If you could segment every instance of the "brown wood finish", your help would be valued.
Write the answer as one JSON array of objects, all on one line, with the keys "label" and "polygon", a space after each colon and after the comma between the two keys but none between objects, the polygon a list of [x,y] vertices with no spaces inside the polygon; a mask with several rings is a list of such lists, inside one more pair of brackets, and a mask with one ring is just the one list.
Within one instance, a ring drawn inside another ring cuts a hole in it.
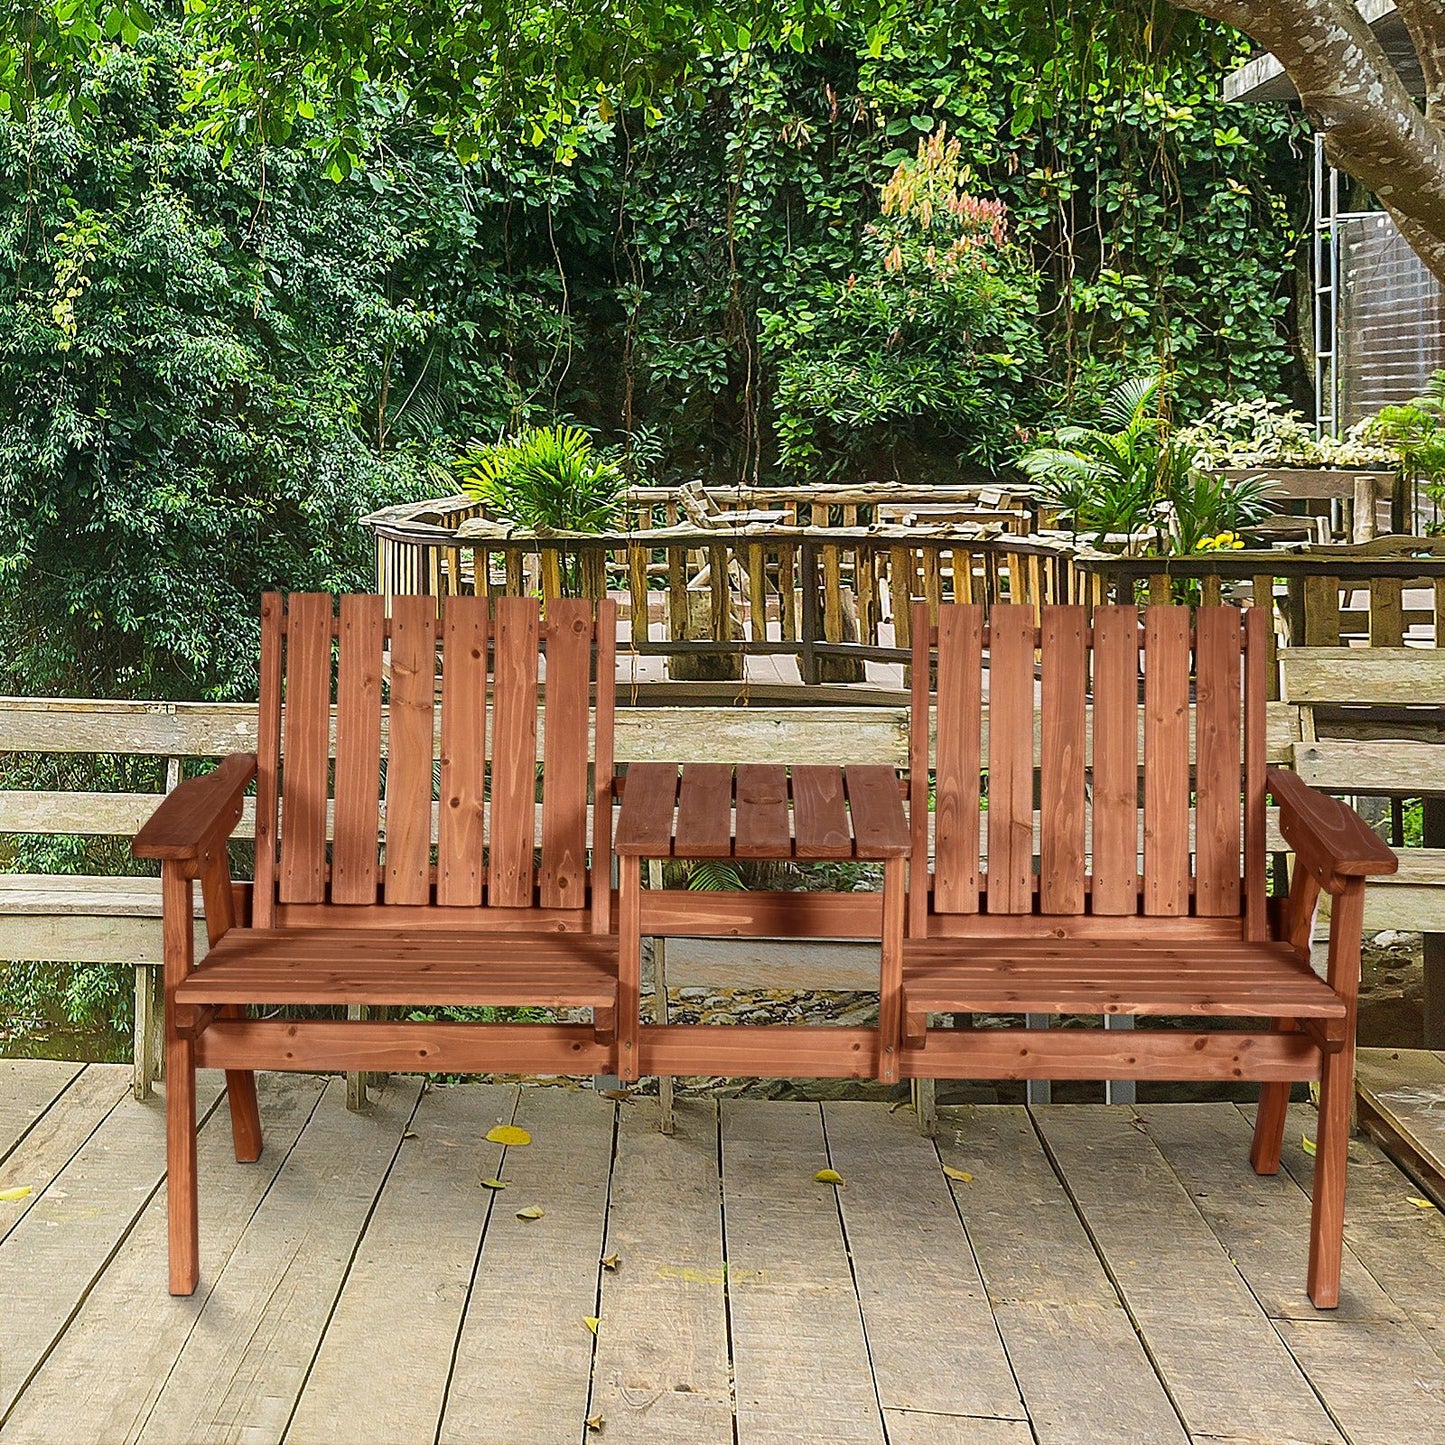
[{"label": "brown wood finish", "polygon": [[496,602],[494,732],[491,763],[491,821],[487,897],[489,906],[524,907],[533,903],[534,810],[536,797],[536,747],[539,626],[539,608],[533,599],[505,597]]},{"label": "brown wood finish", "polygon": [[722,858],[731,856],[733,768],[726,764],[691,763],[683,765],[678,803],[678,818],[672,846],[675,856],[697,858]]},{"label": "brown wood finish", "polygon": [[193,883],[180,862],[168,860],[162,864],[166,1034],[166,1127],[168,1170],[169,1289],[173,1295],[190,1295],[199,1279],[199,1202],[197,1168],[197,1117],[195,1044],[180,1033],[176,992],[193,968]]},{"label": "brown wood finish", "polygon": [[1087,670],[1086,643],[1087,612],[1082,606],[1057,606],[1044,609],[1041,630],[1042,682],[1041,772],[1041,837],[1039,875],[1039,910],[1047,914],[1082,914],[1085,905],[1085,759]]},{"label": "brown wood finish", "polygon": [[332,615],[332,598],[324,594],[293,594],[288,601],[286,620],[286,698],[284,714],[279,896],[280,902],[320,902],[325,898],[327,807],[329,794]]},{"label": "brown wood finish", "polygon": [[786,768],[780,764],[742,764],[737,767],[735,787],[737,809],[734,850],[738,858],[778,858],[791,854],[791,835],[788,804],[789,793]]},{"label": "brown wood finish", "polygon": [[817,765],[795,767],[792,771],[791,783],[794,819],[794,855],[800,859],[851,858],[854,854],[845,803],[844,779],[839,768]]},{"label": "brown wood finish", "polygon": [[341,598],[338,649],[335,777],[335,817],[330,898],[333,903],[358,904],[373,903],[377,897],[381,735],[381,683],[384,617],[381,597],[352,595]]},{"label": "brown wood finish", "polygon": [[1196,911],[1201,915],[1235,917],[1240,913],[1240,879],[1242,799],[1240,776],[1240,743],[1242,630],[1235,609],[1201,608],[1197,618],[1196,667]]},{"label": "brown wood finish", "polygon": [[589,879],[592,931],[605,934],[610,928],[613,805],[615,800],[614,751],[617,610],[615,602],[605,599],[597,602],[594,632],[595,650],[593,741],[593,829]]},{"label": "brown wood finish", "polygon": [[1266,913],[1266,730],[1267,698],[1275,666],[1272,618],[1266,606],[1252,606],[1244,611],[1246,665],[1244,691],[1244,749],[1244,861],[1245,937],[1255,941],[1264,939],[1268,932]]},{"label": "brown wood finish", "polygon": [[1139,901],[1138,842],[1139,769],[1138,754],[1138,682],[1139,622],[1136,608],[1106,605],[1095,609],[1093,622],[1094,690],[1093,785],[1093,865],[1091,901],[1094,914],[1134,915]]},{"label": "brown wood finish", "polygon": [[559,676],[560,687],[546,689],[546,730],[543,741],[542,849],[538,891],[542,907],[582,906],[586,896],[587,786],[589,743],[589,688],[584,684],[590,673],[593,636],[593,606],[577,599],[557,599],[549,605],[545,625],[547,674]]},{"label": "brown wood finish", "polygon": [[1189,876],[1189,610],[1170,606],[1151,606],[1145,612],[1144,854],[1143,908],[1146,915],[1174,915],[1188,912]]},{"label": "brown wood finish", "polygon": [[283,660],[282,626],[285,606],[280,593],[265,593],[260,608],[260,645],[255,842],[255,868],[256,900],[252,911],[258,926],[268,926],[273,921],[277,884],[278,822]]},{"label": "brown wood finish", "polygon": [[1033,664],[1035,632],[1033,608],[1021,605],[995,606],[990,617],[989,650],[989,706],[987,845],[988,849],[988,908],[990,913],[1029,913],[1033,905]]},{"label": "brown wood finish", "polygon": [[[935,798],[936,836],[942,841],[936,853],[933,887],[934,908],[941,913],[977,913],[980,883],[979,852],[981,754],[983,608],[964,605],[943,610],[937,632],[938,699]],[[923,746],[922,772],[915,777],[912,796],[914,815],[914,854],[919,872],[926,876],[928,795],[926,764],[926,730],[918,730]],[[923,688],[923,706],[915,706],[915,716],[927,717],[928,669],[925,662],[914,664],[914,686]],[[915,625],[915,637],[927,639],[926,619],[920,616]]]},{"label": "brown wood finish", "polygon": [[424,904],[430,900],[430,851],[433,784],[434,710],[436,686],[436,604],[428,597],[410,596],[394,598],[391,624],[390,725],[387,755],[386,794],[385,899],[388,904]]},{"label": "brown wood finish", "polygon": [[437,882],[436,901],[443,906],[476,906],[482,902],[485,871],[483,859],[489,623],[487,598],[456,596],[446,600],[442,618],[443,664]]},{"label": "brown wood finish", "polygon": [[874,765],[850,765],[843,769],[856,857],[870,859],[907,857],[910,845],[907,824],[901,807],[899,779],[893,769]]}]

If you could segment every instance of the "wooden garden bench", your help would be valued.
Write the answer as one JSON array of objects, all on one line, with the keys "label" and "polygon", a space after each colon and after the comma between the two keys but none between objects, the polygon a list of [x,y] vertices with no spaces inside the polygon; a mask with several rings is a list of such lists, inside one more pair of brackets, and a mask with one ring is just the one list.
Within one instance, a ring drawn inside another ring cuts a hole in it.
[{"label": "wooden garden bench", "polygon": [[[947,604],[934,627],[924,606],[914,613],[911,791],[912,862],[902,984],[902,1074],[923,1078],[1257,1080],[1263,1084],[1251,1159],[1260,1174],[1277,1171],[1291,1080],[1321,1080],[1308,1290],[1317,1307],[1337,1305],[1365,876],[1394,872],[1396,857],[1351,809],[1265,763],[1267,615],[1263,609],[1199,608],[1149,606],[1095,608],[1068,606],[992,608]],[[934,1027],[939,1014],[1163,1016],[1186,1020],[1186,1027],[1140,1030]],[[1289,896],[1277,904],[1266,896],[1266,794],[1280,805],[1280,830],[1296,858]],[[1309,967],[1309,937],[1321,889],[1332,895],[1328,978]],[[930,759],[930,677],[936,673],[936,750]],[[981,823],[987,834],[987,871],[980,867]],[[930,813],[934,832],[932,871],[927,866]],[[1207,1018],[1228,1021],[1225,1027],[1187,1026]]]},{"label": "wooden garden bench", "polygon": [[[533,599],[449,597],[441,619],[430,597],[396,597],[388,619],[379,596],[343,597],[297,594],[263,601],[258,750],[228,757],[214,772],[177,787],[139,832],[133,851],[162,865],[171,1291],[189,1295],[198,1280],[195,1069],[225,1068],[237,1159],[257,1159],[262,1139],[254,1082],[255,1069],[596,1073],[614,1068],[617,1033],[636,1026],[618,1015],[617,941],[609,919],[615,604],[552,600],[543,615]],[[591,1009],[591,1023],[454,1023],[247,1018],[246,1005],[382,1006],[397,1004]],[[256,869],[249,918],[237,917],[226,846],[253,776],[256,781]],[[201,883],[210,950],[196,965],[191,923],[194,881]],[[383,652],[389,657],[389,726],[382,728]],[[539,712],[544,716],[540,773],[537,765]],[[588,797],[597,801],[588,836]]]}]

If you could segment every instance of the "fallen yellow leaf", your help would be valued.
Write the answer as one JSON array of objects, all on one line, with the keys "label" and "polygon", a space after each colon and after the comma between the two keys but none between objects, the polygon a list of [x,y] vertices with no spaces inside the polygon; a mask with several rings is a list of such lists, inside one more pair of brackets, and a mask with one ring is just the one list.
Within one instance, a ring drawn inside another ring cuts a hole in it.
[{"label": "fallen yellow leaf", "polygon": [[493,1178],[482,1180],[482,1187],[492,1190],[501,1190],[508,1187],[508,1183],[499,1179]]},{"label": "fallen yellow leaf", "polygon": [[533,1221],[544,1217],[545,1212],[541,1206],[533,1205],[516,1212],[516,1217],[521,1220]]},{"label": "fallen yellow leaf", "polygon": [[599,1414],[598,1415],[587,1417],[585,1421],[585,1425],[587,1430],[596,1432],[601,1431],[605,1422],[603,1415]]},{"label": "fallen yellow leaf", "polygon": [[966,1171],[944,1164],[942,1167],[943,1171],[948,1178],[962,1182],[972,1182],[973,1178],[972,1174]]},{"label": "fallen yellow leaf", "polygon": [[815,1182],[837,1186],[842,1186],[845,1182],[841,1174],[832,1169],[825,1168],[817,1172],[814,1176]]},{"label": "fallen yellow leaf", "polygon": [[584,1317],[584,1322],[591,1333],[597,1335],[600,1322],[600,1317]]},{"label": "fallen yellow leaf", "polygon": [[1315,1141],[1310,1138],[1306,1135],[1302,1135],[1301,1143],[1304,1151],[1309,1156],[1314,1157],[1317,1151]]},{"label": "fallen yellow leaf", "polygon": [[614,1272],[618,1269],[619,1261],[619,1255],[615,1252],[602,1257],[600,1263],[605,1270]]},{"label": "fallen yellow leaf", "polygon": [[488,1142],[514,1147],[526,1146],[532,1142],[531,1136],[525,1129],[511,1125],[497,1125],[484,1136]]},{"label": "fallen yellow leaf", "polygon": [[1408,1201],[1417,1208],[1424,1210],[1430,1210],[1436,1208],[1435,1204],[1431,1200],[1417,1196],[1406,1196]]},{"label": "fallen yellow leaf", "polygon": [[31,1186],[22,1186],[0,1191],[0,1201],[7,1202],[19,1201],[30,1195],[33,1191]]}]

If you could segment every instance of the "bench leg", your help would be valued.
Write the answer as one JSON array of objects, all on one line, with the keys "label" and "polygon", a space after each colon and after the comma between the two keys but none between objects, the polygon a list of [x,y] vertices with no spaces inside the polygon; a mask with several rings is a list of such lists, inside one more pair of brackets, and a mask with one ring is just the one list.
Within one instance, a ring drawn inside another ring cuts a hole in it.
[{"label": "bench leg", "polygon": [[166,1088],[168,1195],[169,1288],[172,1295],[187,1296],[194,1292],[199,1278],[199,1234],[197,1169],[197,1119],[193,1041],[179,1037],[168,1028],[166,1046]]},{"label": "bench leg", "polygon": [[1325,1056],[1321,1082],[1312,1201],[1308,1294],[1314,1305],[1321,1309],[1336,1308],[1339,1302],[1346,1175],[1353,1089],[1354,1052],[1352,1043],[1336,1053]]},{"label": "bench leg", "polygon": [[[234,1150],[237,1162],[247,1163],[257,1161],[262,1154],[263,1140],[254,1071],[227,1070],[226,1075],[226,1088],[232,1126]],[[230,1005],[220,1009],[220,1018],[245,1018],[244,1006]]]},{"label": "bench leg", "polygon": [[912,1102],[916,1113],[919,1131],[923,1135],[930,1138],[936,1136],[937,1128],[936,1080],[930,1078],[916,1078],[911,1081]]}]

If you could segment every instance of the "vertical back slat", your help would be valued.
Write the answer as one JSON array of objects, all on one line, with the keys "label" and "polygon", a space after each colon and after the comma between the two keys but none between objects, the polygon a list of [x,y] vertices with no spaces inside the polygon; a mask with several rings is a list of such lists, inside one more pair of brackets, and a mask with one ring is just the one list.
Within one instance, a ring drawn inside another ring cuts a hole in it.
[{"label": "vertical back slat", "polygon": [[484,893],[485,728],[488,672],[488,603],[484,596],[454,596],[447,600],[442,620],[443,662],[439,830],[438,837],[437,902],[442,905],[463,906],[480,904]]},{"label": "vertical back slat", "polygon": [[595,616],[595,651],[594,762],[593,766],[594,816],[590,867],[591,927],[594,933],[606,933],[610,928],[612,811],[614,796],[614,732],[617,611],[616,602],[605,598],[597,602]]},{"label": "vertical back slat", "polygon": [[282,700],[282,630],[283,602],[279,593],[263,594],[260,618],[261,637],[260,658],[255,841],[255,878],[252,912],[254,926],[267,929],[274,924],[276,896],[278,782]]},{"label": "vertical back slat", "polygon": [[1093,682],[1092,909],[1095,914],[1115,916],[1135,914],[1138,907],[1138,827],[1139,823],[1138,772],[1138,612],[1133,606],[1096,606],[1093,615]]},{"label": "vertical back slat", "polygon": [[987,863],[988,911],[992,913],[1028,913],[1032,906],[1033,817],[1034,610],[1028,605],[996,605],[990,615],[989,678],[989,722],[988,859]]},{"label": "vertical back slat", "polygon": [[545,622],[546,670],[542,823],[542,849],[539,889],[541,906],[557,908],[583,907],[586,900],[586,823],[589,728],[589,693],[593,632],[593,607],[589,601],[559,598],[549,602]]},{"label": "vertical back slat", "polygon": [[941,607],[938,624],[937,740],[935,792],[935,854],[934,907],[940,913],[977,913],[979,906],[979,869],[983,612],[977,604]]},{"label": "vertical back slat", "polygon": [[1149,915],[1180,915],[1188,912],[1189,812],[1189,609],[1170,605],[1150,605],[1145,612],[1144,845],[1144,912]]},{"label": "vertical back slat", "polygon": [[436,604],[430,596],[410,595],[394,599],[391,628],[390,718],[386,794],[386,846],[385,901],[390,904],[424,904],[430,901],[430,851],[431,847],[436,666]]},{"label": "vertical back slat", "polygon": [[283,760],[279,898],[282,903],[316,903],[325,897],[325,858],[330,749],[330,714],[332,639],[332,598],[324,594],[293,594],[288,601],[286,629],[286,695],[283,719]]},{"label": "vertical back slat", "polygon": [[1200,607],[1196,624],[1196,911],[1200,916],[1237,917],[1240,910],[1241,783],[1240,771],[1241,659],[1242,636],[1239,610],[1231,606]]},{"label": "vertical back slat", "polygon": [[1050,914],[1083,914],[1085,885],[1085,760],[1087,659],[1086,640],[1087,612],[1082,606],[1045,606],[1041,618],[1042,694],[1040,802],[1041,812],[1040,879],[1040,910]]},{"label": "vertical back slat", "polygon": [[498,599],[495,622],[494,722],[491,767],[491,802],[488,889],[488,904],[495,907],[523,907],[532,905],[536,786],[539,607],[532,598],[509,597]]},{"label": "vertical back slat", "polygon": [[1246,882],[1245,915],[1245,938],[1260,942],[1268,936],[1266,901],[1266,758],[1267,700],[1270,670],[1273,665],[1273,624],[1269,608],[1254,605],[1245,610],[1245,681],[1244,866]]},{"label": "vertical back slat", "polygon": [[[927,930],[929,881],[930,707],[930,680],[933,664],[932,640],[927,622],[926,604],[914,608],[911,628],[897,629],[911,631],[910,721],[909,742],[909,801],[911,848],[909,871],[907,928],[911,937],[925,937]],[[896,620],[898,601],[894,598]]]},{"label": "vertical back slat", "polygon": [[333,903],[374,904],[377,900],[380,770],[381,679],[384,619],[381,597],[373,595],[347,595],[340,599],[336,721],[335,806],[330,897]]}]

